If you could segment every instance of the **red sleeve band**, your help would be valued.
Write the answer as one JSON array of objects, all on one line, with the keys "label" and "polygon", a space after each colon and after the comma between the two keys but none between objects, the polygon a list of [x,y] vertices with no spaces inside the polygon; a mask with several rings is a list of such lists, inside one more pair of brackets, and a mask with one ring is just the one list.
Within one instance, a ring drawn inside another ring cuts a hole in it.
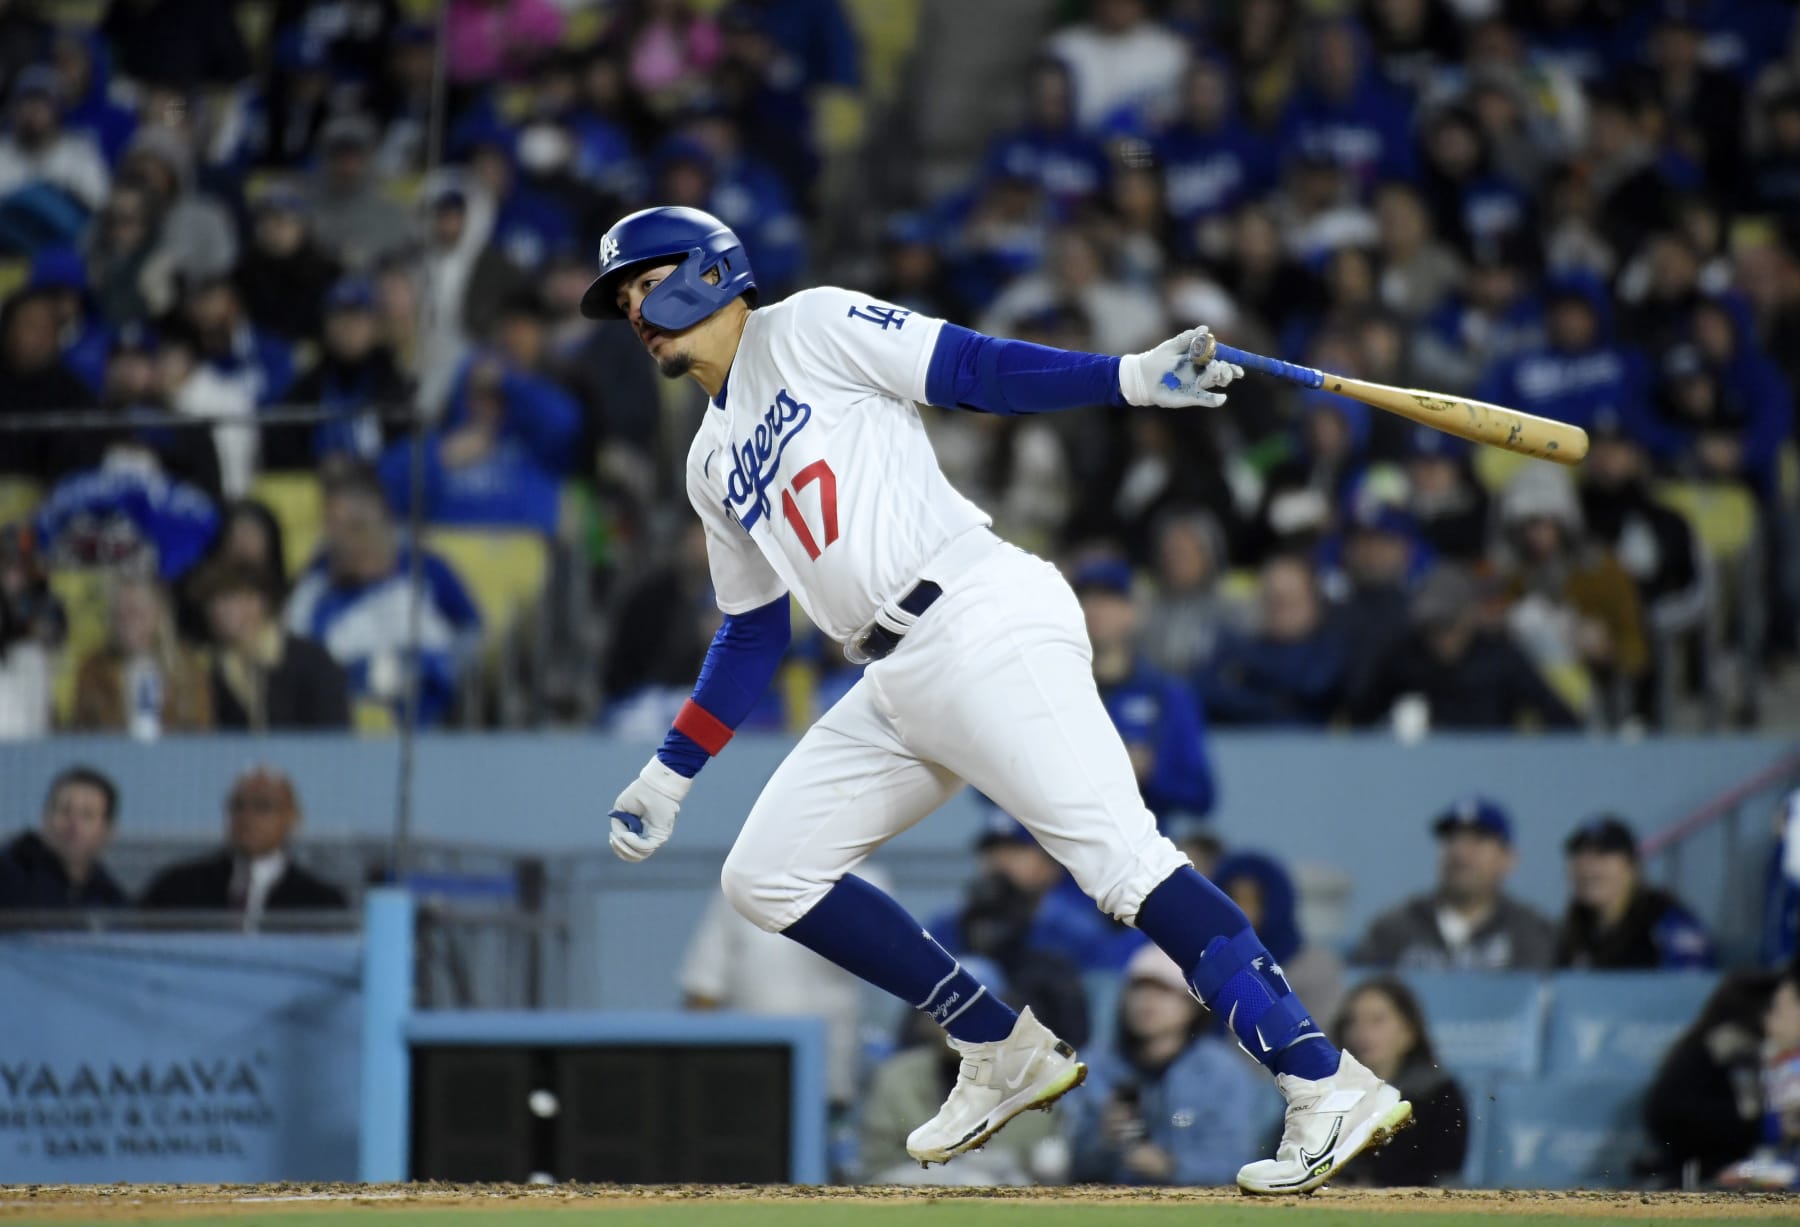
[{"label": "red sleeve band", "polygon": [[673,728],[688,737],[709,755],[716,756],[732,738],[734,730],[690,698],[684,702],[673,723]]}]

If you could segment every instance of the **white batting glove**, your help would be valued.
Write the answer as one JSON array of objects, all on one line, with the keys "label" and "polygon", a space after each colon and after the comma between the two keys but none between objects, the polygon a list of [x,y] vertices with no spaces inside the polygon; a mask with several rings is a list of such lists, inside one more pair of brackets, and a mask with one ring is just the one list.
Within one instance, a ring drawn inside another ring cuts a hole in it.
[{"label": "white batting glove", "polygon": [[672,834],[680,806],[692,785],[692,780],[681,775],[653,757],[636,778],[615,800],[611,813],[610,847],[621,860],[635,863],[646,859],[664,844]]},{"label": "white batting glove", "polygon": [[1239,365],[1213,360],[1197,368],[1194,356],[1205,347],[1210,333],[1205,325],[1182,333],[1148,352],[1122,357],[1120,369],[1121,394],[1132,405],[1172,408],[1199,407],[1216,408],[1225,404],[1225,394],[1212,390],[1223,388],[1245,373]]}]

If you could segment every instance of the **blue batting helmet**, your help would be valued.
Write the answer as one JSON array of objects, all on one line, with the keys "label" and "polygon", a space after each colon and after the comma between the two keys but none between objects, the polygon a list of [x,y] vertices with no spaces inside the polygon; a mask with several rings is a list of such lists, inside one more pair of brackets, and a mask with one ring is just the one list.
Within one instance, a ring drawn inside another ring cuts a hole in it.
[{"label": "blue batting helmet", "polygon": [[[583,296],[580,312],[588,318],[625,318],[616,303],[617,281],[631,269],[647,264],[679,261],[679,268],[654,288],[641,304],[642,317],[660,330],[679,331],[700,322],[740,295],[749,293],[751,305],[756,303],[756,282],[744,247],[733,231],[715,216],[694,208],[667,206],[645,209],[622,218],[609,229],[600,242],[600,273]],[[705,273],[716,268],[720,276],[716,285],[706,282]]]}]

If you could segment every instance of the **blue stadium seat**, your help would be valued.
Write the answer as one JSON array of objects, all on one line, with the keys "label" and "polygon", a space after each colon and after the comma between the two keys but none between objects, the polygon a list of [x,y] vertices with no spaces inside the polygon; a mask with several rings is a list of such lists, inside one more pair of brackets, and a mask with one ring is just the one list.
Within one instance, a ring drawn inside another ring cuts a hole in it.
[{"label": "blue stadium seat", "polygon": [[1485,1143],[1484,1184],[1504,1188],[1621,1188],[1632,1181],[1632,1160],[1644,1147],[1640,1118],[1643,1088],[1640,1083],[1613,1078],[1547,1076],[1528,1079],[1501,1079],[1495,1089]]},{"label": "blue stadium seat", "polygon": [[1401,977],[1418,995],[1435,1049],[1442,1064],[1460,1078],[1489,1073],[1531,1075],[1541,1066],[1546,991],[1541,976],[1525,973],[1407,972]]},{"label": "blue stadium seat", "polygon": [[1696,1016],[1718,980],[1712,972],[1649,972],[1574,972],[1558,974],[1552,981],[1545,1068],[1549,1073],[1590,1076],[1614,1075],[1643,1082],[1654,1072],[1671,1042]]}]

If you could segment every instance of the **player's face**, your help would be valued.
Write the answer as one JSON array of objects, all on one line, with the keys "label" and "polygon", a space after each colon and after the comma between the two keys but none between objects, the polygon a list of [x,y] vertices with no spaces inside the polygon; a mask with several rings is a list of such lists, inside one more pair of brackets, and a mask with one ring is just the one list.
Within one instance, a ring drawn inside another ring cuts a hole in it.
[{"label": "player's face", "polygon": [[616,301],[619,308],[631,323],[641,342],[656,361],[662,374],[668,378],[677,378],[688,373],[693,364],[692,348],[683,341],[694,329],[671,332],[660,329],[645,320],[641,312],[643,301],[679,265],[672,263],[652,268],[638,270],[619,284]]}]

